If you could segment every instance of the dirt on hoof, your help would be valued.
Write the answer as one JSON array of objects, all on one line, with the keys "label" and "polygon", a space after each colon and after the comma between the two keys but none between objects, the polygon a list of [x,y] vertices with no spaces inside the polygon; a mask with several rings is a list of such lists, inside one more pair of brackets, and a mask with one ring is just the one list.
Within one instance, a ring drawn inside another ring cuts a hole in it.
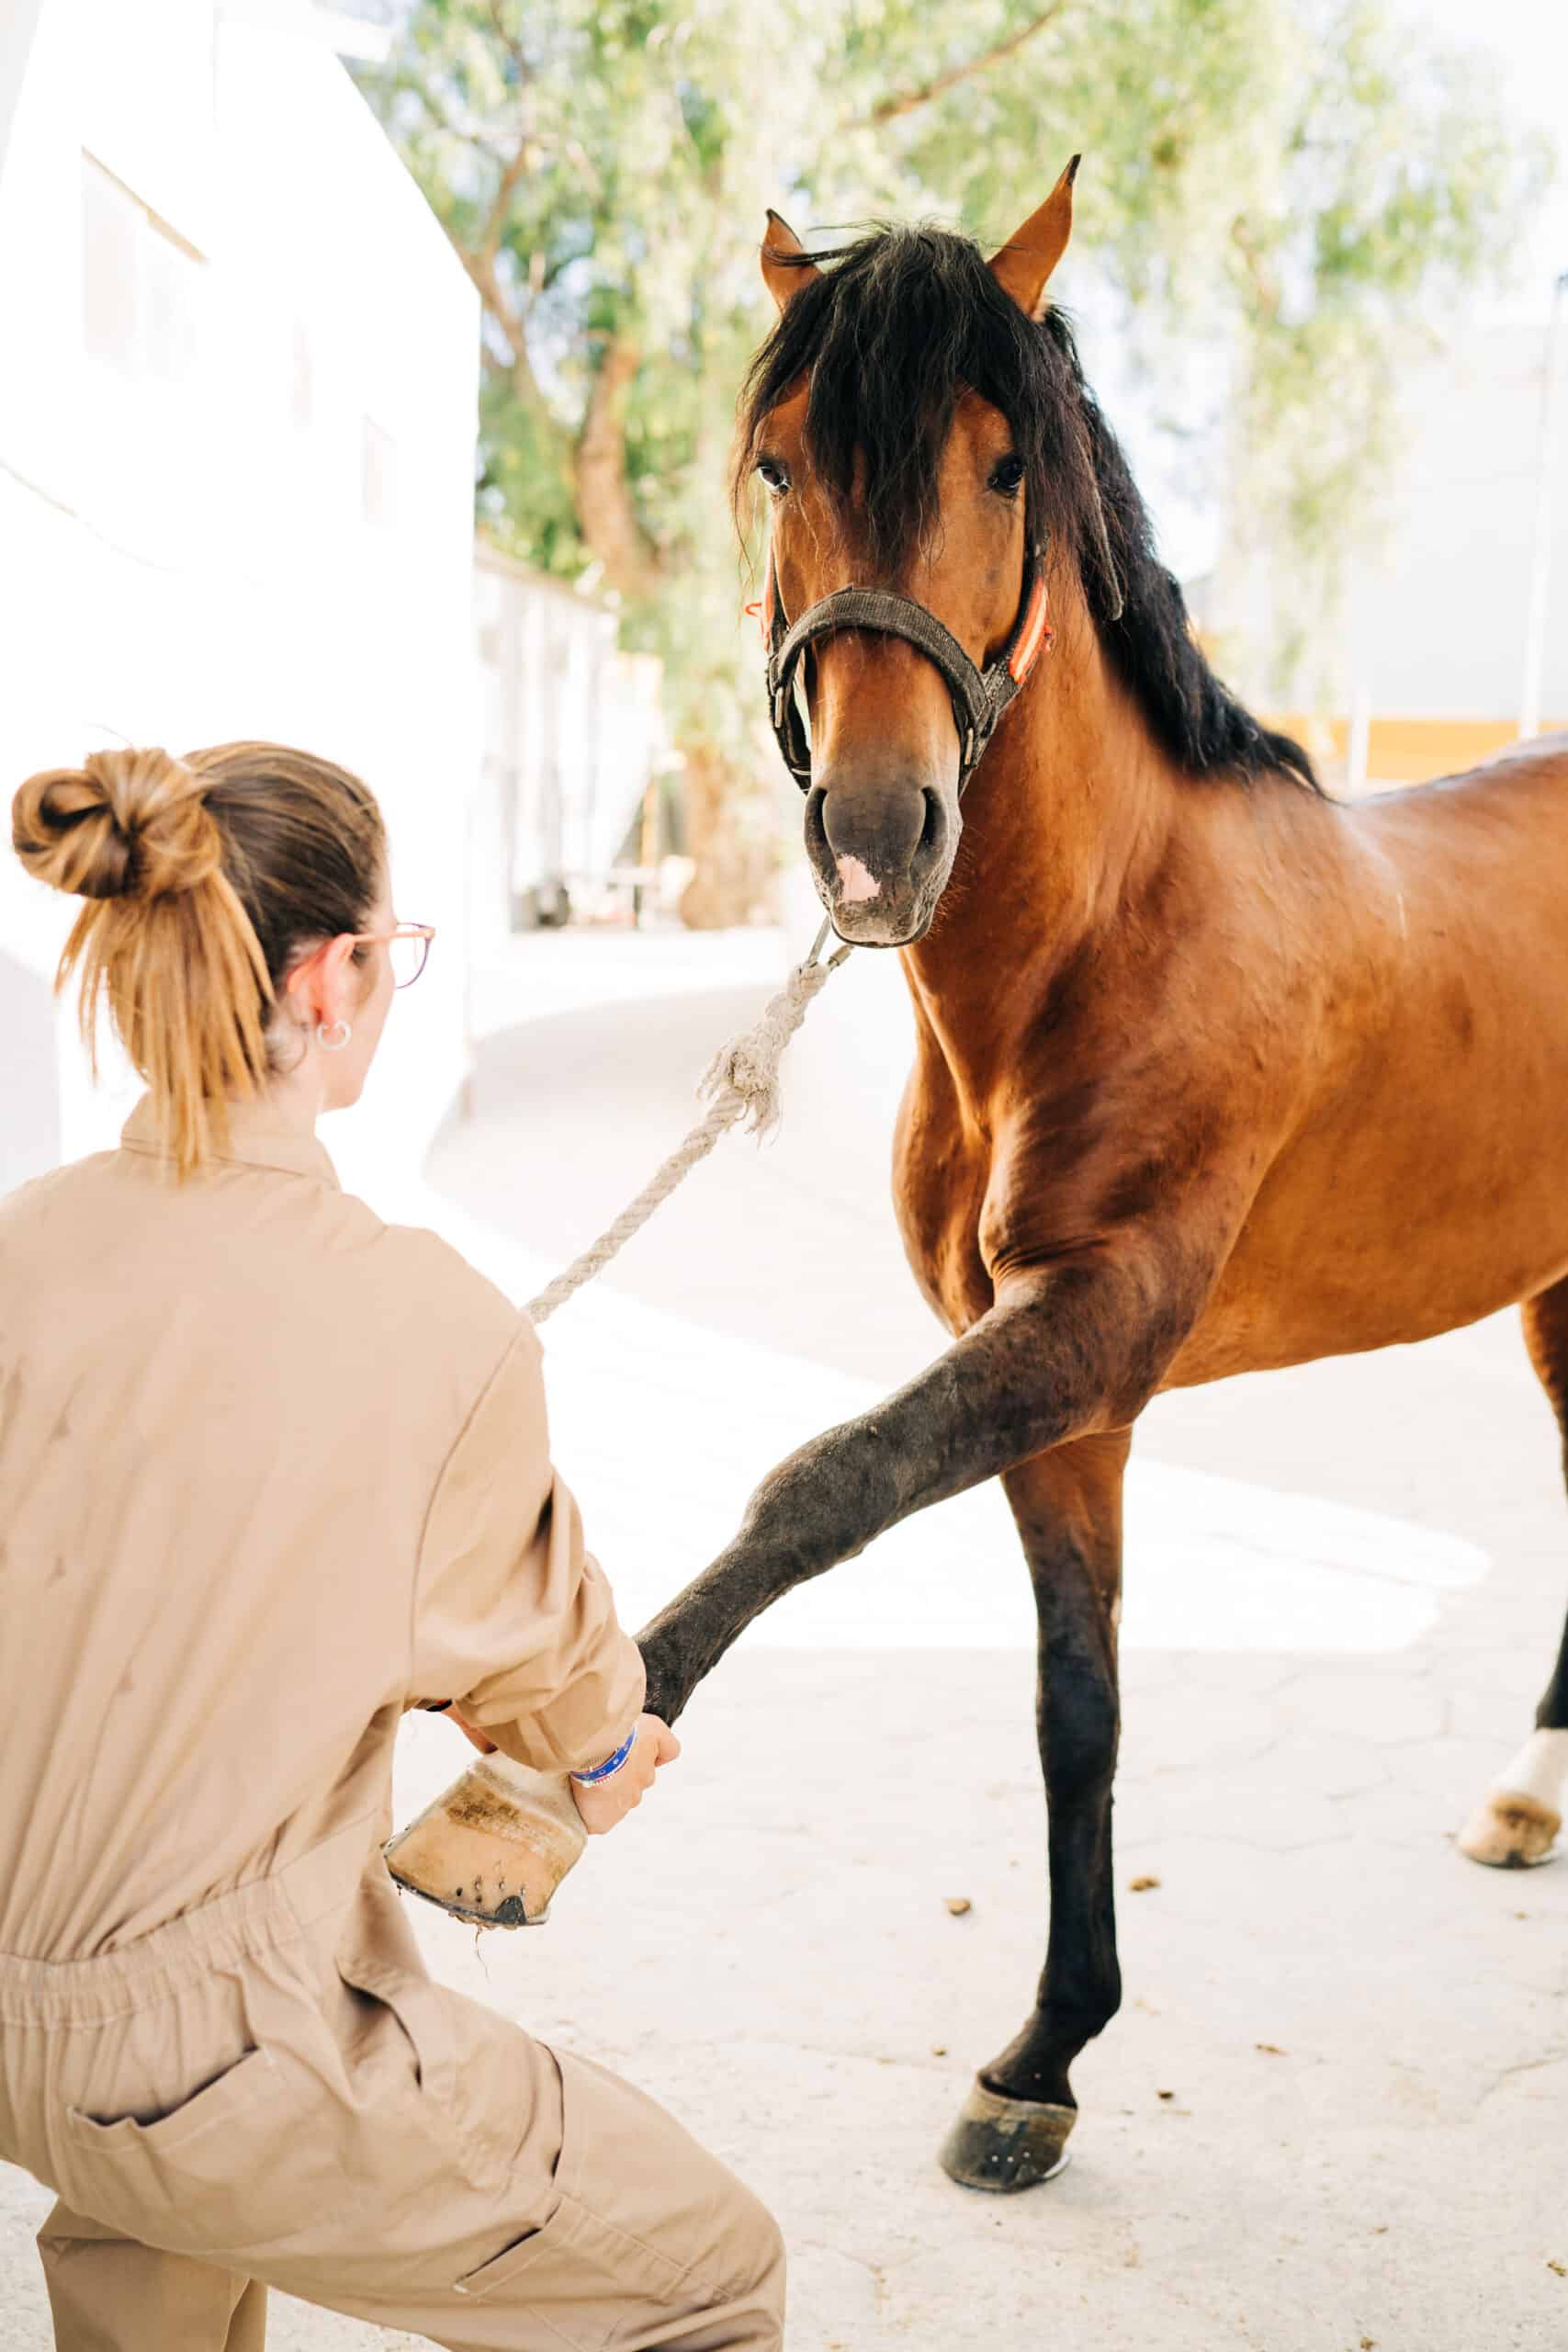
[{"label": "dirt on hoof", "polygon": [[1457,1840],[1461,1850],[1471,1860],[1495,1868],[1526,1868],[1550,1860],[1562,1824],[1559,1813],[1533,1797],[1518,1792],[1500,1792],[1489,1796],[1474,1813]]},{"label": "dirt on hoof", "polygon": [[1053,2178],[1065,2168],[1069,2159],[1066,2143],[1077,2120],[1077,2109],[1057,2105],[1012,2099],[995,2093],[976,2080],[941,2152],[940,2161],[948,2177],[960,2186],[994,2194],[1016,2193]]}]

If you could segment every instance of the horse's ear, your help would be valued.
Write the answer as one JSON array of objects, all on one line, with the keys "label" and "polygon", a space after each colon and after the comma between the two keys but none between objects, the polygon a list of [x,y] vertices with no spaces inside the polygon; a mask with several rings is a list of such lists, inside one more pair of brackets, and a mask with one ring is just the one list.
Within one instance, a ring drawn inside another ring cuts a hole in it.
[{"label": "horse's ear", "polygon": [[817,280],[820,274],[814,264],[787,257],[803,256],[806,250],[794,232],[777,212],[768,208],[768,231],[760,252],[762,276],[781,314],[794,296],[807,283]]},{"label": "horse's ear", "polygon": [[1047,198],[1007,243],[991,257],[989,267],[1000,286],[1030,317],[1041,316],[1046,285],[1067,245],[1071,234],[1073,187],[1082,156],[1074,154]]}]

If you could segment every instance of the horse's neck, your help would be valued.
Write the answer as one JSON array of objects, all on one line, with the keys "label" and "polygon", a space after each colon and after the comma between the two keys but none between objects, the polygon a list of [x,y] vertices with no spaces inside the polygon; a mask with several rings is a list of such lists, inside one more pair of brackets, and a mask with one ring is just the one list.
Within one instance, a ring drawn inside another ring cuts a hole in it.
[{"label": "horse's neck", "polygon": [[1003,722],[964,797],[963,835],[954,868],[929,935],[901,955],[918,1017],[964,1092],[979,1102],[1006,1072],[1020,1032],[1032,1018],[1054,980],[1109,926],[1114,925],[1158,865],[1176,813],[1175,776],[1129,698],[1111,677],[1087,615],[1078,604],[1058,624],[1057,644]]}]

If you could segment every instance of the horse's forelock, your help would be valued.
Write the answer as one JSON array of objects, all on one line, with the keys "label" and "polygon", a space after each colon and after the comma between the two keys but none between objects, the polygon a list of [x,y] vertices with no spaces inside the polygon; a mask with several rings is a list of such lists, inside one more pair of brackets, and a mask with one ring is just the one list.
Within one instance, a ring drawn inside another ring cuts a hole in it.
[{"label": "horse's forelock", "polygon": [[1029,319],[999,287],[975,241],[941,226],[876,226],[854,241],[810,256],[821,268],[791,300],[752,363],[741,392],[733,490],[739,519],[771,412],[804,379],[808,383],[806,443],[817,471],[847,511],[878,582],[893,583],[938,522],[940,462],[959,396],[973,390],[1006,416],[1024,470],[1032,538],[1075,563],[1107,652],[1141,703],[1154,732],[1192,773],[1280,771],[1315,789],[1310,760],[1294,742],[1264,731],[1215,676],[1191,636],[1179,585],[1157,558],[1151,521],[1119,447],[1084,379],[1068,317],[1054,305],[1039,322]]},{"label": "horse's forelock", "polygon": [[793,298],[753,364],[742,394],[736,491],[743,492],[768,413],[804,376],[810,382],[805,434],[814,466],[840,503],[855,498],[855,527],[880,575],[894,579],[936,523],[939,465],[959,397],[973,389],[1006,414],[1028,473],[1031,511],[1038,523],[1076,548],[1093,482],[1066,432],[1052,427],[1070,395],[1058,346],[1001,292],[974,241],[942,228],[882,226],[855,242],[815,255],[823,274]]}]

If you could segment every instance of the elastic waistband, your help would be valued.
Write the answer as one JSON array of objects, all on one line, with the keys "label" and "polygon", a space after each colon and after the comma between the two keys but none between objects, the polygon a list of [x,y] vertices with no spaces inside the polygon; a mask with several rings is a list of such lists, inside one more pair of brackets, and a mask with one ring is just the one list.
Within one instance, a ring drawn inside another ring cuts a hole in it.
[{"label": "elastic waistband", "polygon": [[54,1962],[0,1953],[0,2021],[43,2026],[101,2022],[141,2009],[248,1953],[274,1949],[295,1939],[350,1897],[370,1855],[374,1816],[367,1815],[270,1876],[247,1883],[168,1921],[119,1950],[88,1958]]}]

